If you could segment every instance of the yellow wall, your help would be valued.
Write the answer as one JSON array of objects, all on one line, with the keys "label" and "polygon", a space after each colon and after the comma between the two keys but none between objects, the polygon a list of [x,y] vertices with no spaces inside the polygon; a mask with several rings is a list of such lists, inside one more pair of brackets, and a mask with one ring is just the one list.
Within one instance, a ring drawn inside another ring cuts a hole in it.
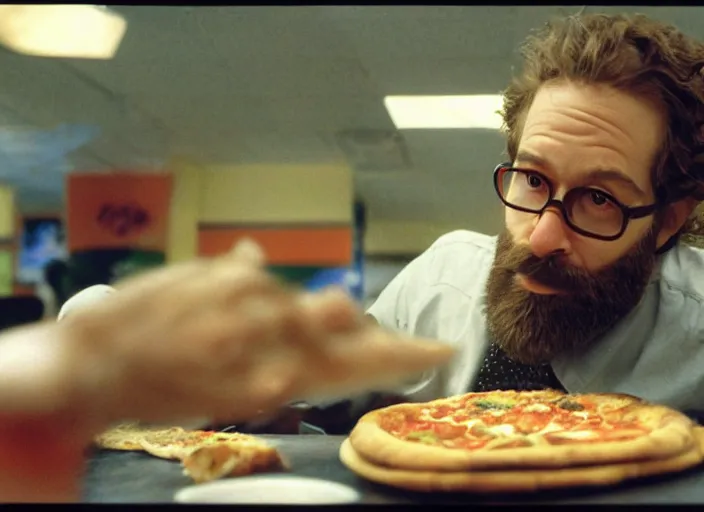
[{"label": "yellow wall", "polygon": [[14,271],[14,238],[16,231],[16,225],[17,221],[15,203],[14,190],[8,186],[0,185],[0,239],[3,243],[0,252],[0,296],[9,296],[13,294]]},{"label": "yellow wall", "polygon": [[365,255],[410,255],[419,254],[425,250],[440,236],[454,230],[465,228],[460,224],[448,224],[440,223],[395,221],[375,220],[371,218],[368,223],[365,239]]},{"label": "yellow wall", "polygon": [[197,229],[200,205],[200,197],[201,181],[204,170],[195,164],[184,161],[174,161],[170,167],[174,177],[169,224],[169,234],[167,256],[167,261],[171,263],[190,260],[196,255],[197,247]]},{"label": "yellow wall", "polygon": [[203,166],[181,159],[176,159],[168,165],[175,177],[170,216],[168,262],[191,260],[197,253],[198,223],[284,224],[311,223],[351,223],[353,218],[353,187],[351,171],[344,165],[297,165]]},{"label": "yellow wall", "polygon": [[14,236],[16,219],[15,213],[14,192],[12,188],[0,184],[0,239],[6,239]]},{"label": "yellow wall", "polygon": [[245,223],[299,223],[316,222],[347,223],[352,221],[352,176],[348,167],[337,165],[318,165],[314,166],[282,165],[276,166],[253,165],[228,168],[210,167],[206,172],[202,184],[200,202],[200,223],[232,222]]}]

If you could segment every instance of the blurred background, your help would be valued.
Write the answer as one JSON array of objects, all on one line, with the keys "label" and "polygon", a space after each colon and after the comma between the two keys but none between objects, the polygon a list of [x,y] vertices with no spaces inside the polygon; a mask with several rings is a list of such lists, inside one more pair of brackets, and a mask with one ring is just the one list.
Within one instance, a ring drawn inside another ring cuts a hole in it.
[{"label": "blurred background", "polygon": [[146,268],[221,253],[245,235],[262,243],[274,272],[312,290],[332,283],[344,286],[361,302],[368,305],[399,270],[442,234],[460,228],[495,234],[503,225],[502,209],[491,185],[492,169],[506,158],[499,120],[500,94],[519,64],[519,43],[551,16],[588,12],[640,12],[675,24],[686,33],[699,36],[704,22],[704,7],[459,6],[290,6],[286,7],[80,6],[94,11],[46,14],[39,5],[29,10],[0,11],[0,295],[7,299],[40,300],[48,317],[73,293],[91,284],[110,283]]}]

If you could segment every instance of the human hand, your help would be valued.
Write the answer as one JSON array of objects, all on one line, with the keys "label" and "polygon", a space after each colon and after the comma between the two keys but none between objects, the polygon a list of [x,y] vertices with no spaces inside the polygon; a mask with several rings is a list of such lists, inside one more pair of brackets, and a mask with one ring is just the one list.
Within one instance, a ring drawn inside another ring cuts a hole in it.
[{"label": "human hand", "polygon": [[454,351],[443,344],[407,339],[365,321],[355,303],[340,291],[304,295],[282,285],[265,271],[262,251],[252,243],[242,243],[232,253],[212,260],[200,260],[148,272],[121,284],[109,300],[72,312],[61,322],[36,331],[35,354],[44,339],[41,369],[35,365],[31,383],[15,374],[14,389],[24,389],[12,398],[0,390],[0,407],[44,409],[62,407],[96,418],[96,423],[129,419],[163,423],[187,417],[228,417],[235,421],[245,421],[273,411],[290,400],[322,392],[334,395],[367,389],[414,375],[447,361]]}]

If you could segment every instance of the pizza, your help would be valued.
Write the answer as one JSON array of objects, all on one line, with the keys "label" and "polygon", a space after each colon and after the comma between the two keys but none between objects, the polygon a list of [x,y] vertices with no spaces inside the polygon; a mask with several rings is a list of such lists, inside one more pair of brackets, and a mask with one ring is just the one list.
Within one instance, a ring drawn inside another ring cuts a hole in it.
[{"label": "pizza", "polygon": [[636,476],[683,469],[699,463],[704,458],[699,431],[688,417],[665,406],[649,403],[633,396],[616,394],[567,394],[553,390],[536,391],[496,391],[461,395],[424,403],[399,404],[370,412],[360,419],[341,449],[340,458],[350,469],[373,480],[424,490],[460,489],[473,490],[523,490],[549,486],[579,485],[594,482],[608,483]]},{"label": "pizza", "polygon": [[119,426],[97,436],[94,442],[103,449],[142,451],[159,458],[180,461],[184,469],[184,474],[199,483],[229,476],[240,476],[263,472],[279,471],[287,468],[287,463],[277,449],[262,440],[248,434],[195,430],[186,430],[180,427],[162,428],[145,428],[135,424]]}]

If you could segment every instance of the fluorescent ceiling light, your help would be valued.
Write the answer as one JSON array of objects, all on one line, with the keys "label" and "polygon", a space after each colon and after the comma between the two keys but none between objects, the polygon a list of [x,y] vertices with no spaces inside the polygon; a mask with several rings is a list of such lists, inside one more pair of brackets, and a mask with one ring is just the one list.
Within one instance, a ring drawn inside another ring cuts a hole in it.
[{"label": "fluorescent ceiling light", "polygon": [[502,117],[497,113],[502,107],[504,98],[500,95],[452,95],[448,96],[386,96],[384,102],[389,114],[397,129],[466,129],[471,128],[500,129],[502,125]]},{"label": "fluorescent ceiling light", "polygon": [[109,59],[114,56],[125,33],[127,24],[123,17],[100,6],[79,4],[69,5],[39,4],[35,5],[0,5],[0,43],[17,52],[34,56],[97,59]]}]

